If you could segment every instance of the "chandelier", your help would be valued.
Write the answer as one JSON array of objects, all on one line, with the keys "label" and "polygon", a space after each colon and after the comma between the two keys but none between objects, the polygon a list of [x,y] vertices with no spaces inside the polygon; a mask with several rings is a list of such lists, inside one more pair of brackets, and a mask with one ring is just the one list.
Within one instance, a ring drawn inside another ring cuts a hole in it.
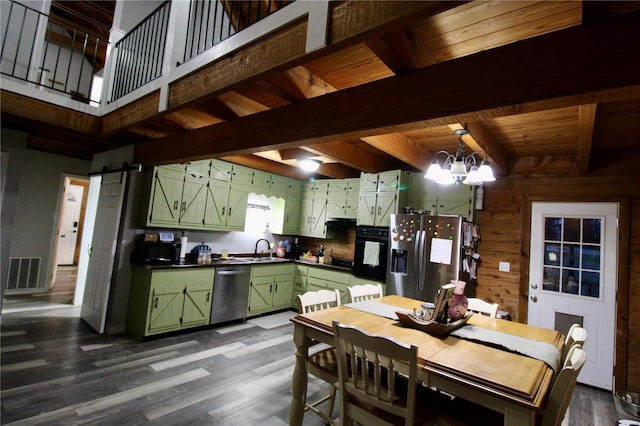
[{"label": "chandelier", "polygon": [[483,151],[474,151],[469,156],[464,156],[464,145],[462,139],[463,136],[469,133],[467,129],[459,129],[454,131],[458,138],[458,148],[455,155],[443,150],[436,153],[433,160],[424,177],[434,181],[439,184],[443,184],[462,183],[470,185],[480,185],[485,182],[495,181],[493,172],[489,164],[487,154]]}]

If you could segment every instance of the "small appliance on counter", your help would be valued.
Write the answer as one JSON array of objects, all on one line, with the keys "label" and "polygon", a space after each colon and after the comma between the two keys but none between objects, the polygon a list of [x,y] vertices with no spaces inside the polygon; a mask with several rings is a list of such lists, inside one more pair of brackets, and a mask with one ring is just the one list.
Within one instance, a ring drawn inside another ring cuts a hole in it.
[{"label": "small appliance on counter", "polygon": [[160,232],[159,234],[148,233],[137,235],[135,241],[135,246],[131,261],[143,263],[171,263],[179,261],[181,248],[181,244],[174,241],[173,233]]}]

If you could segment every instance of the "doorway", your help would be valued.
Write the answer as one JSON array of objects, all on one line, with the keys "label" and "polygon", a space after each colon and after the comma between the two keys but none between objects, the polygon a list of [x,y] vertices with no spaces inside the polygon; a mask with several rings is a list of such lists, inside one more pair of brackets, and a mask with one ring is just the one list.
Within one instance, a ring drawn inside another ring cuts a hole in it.
[{"label": "doorway", "polygon": [[87,178],[69,175],[64,175],[60,200],[57,214],[58,220],[51,278],[49,285],[49,293],[58,295],[67,303],[73,303],[77,274],[77,268],[82,238],[87,201],[89,182]]},{"label": "doorway", "polygon": [[617,272],[618,256],[618,213],[619,207],[617,203],[559,203],[533,202],[531,213],[531,228],[529,282],[528,323],[566,333],[571,323],[578,323],[587,329],[588,337],[585,347],[587,354],[587,363],[578,378],[581,383],[609,390],[613,389],[613,370],[615,355]]}]

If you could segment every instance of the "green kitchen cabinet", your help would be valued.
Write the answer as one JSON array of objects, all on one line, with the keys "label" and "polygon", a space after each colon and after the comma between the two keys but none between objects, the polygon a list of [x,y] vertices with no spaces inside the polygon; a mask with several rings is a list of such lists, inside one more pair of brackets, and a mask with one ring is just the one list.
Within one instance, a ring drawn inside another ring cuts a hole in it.
[{"label": "green kitchen cabinet", "polygon": [[318,238],[325,238],[326,234],[326,225],[329,180],[325,179],[306,183],[304,188],[303,195],[300,206],[301,207],[299,224],[300,228],[300,235]]},{"label": "green kitchen cabinet", "polygon": [[200,174],[187,173],[184,178],[184,182],[180,206],[180,215],[178,225],[185,228],[194,229],[203,228],[203,219],[207,194],[207,184],[210,177]]},{"label": "green kitchen cabinet", "polygon": [[231,178],[230,182],[237,185],[244,186],[248,189],[250,189],[252,185],[253,179],[254,169],[240,165],[232,164]]},{"label": "green kitchen cabinet", "polygon": [[229,182],[230,182],[232,177],[232,163],[216,159],[211,159],[210,172],[209,178]]},{"label": "green kitchen cabinet", "polygon": [[349,297],[347,289],[350,285],[352,276],[350,272],[343,271],[339,271],[320,266],[316,267],[310,266],[309,268],[307,280],[307,291],[316,291],[322,289],[327,289],[331,290],[335,289],[339,290],[342,304],[349,303]]},{"label": "green kitchen cabinet", "polygon": [[229,200],[229,192],[230,186],[229,182],[213,179],[209,179],[206,190],[205,205],[203,219],[203,226],[205,229],[224,230],[226,225]]},{"label": "green kitchen cabinet", "polygon": [[300,231],[301,203],[301,199],[299,194],[294,194],[292,195],[287,195],[285,202],[285,207],[283,221],[283,234],[288,235],[297,235]]},{"label": "green kitchen cabinet", "polygon": [[270,195],[270,191],[271,173],[266,172],[258,170],[254,170],[251,188],[251,192],[258,194]]},{"label": "green kitchen cabinet", "polygon": [[184,181],[184,164],[181,171],[177,165],[171,165],[169,166],[158,166],[153,169],[152,181],[148,209],[147,225],[152,226],[173,226],[177,225],[180,217],[182,196]]},{"label": "green kitchen cabinet", "polygon": [[298,308],[297,301],[297,296],[302,294],[307,291],[307,278],[309,267],[305,265],[295,264],[294,275],[294,283],[292,299],[292,307],[296,309]]},{"label": "green kitchen cabinet", "polygon": [[294,273],[294,263],[252,266],[251,273],[251,286],[249,294],[249,302],[247,316],[253,316],[271,311],[290,307],[293,293]]},{"label": "green kitchen cabinet", "polygon": [[215,269],[211,268],[196,270],[153,270],[134,265],[131,283],[127,317],[127,332],[134,337],[140,339],[148,336],[165,333],[209,324],[213,290]]},{"label": "green kitchen cabinet", "polygon": [[376,174],[362,173],[360,180],[360,186],[357,219],[357,225],[374,226],[378,226],[382,227],[389,226],[391,214],[399,213],[402,208],[406,206],[408,191],[409,177],[409,173],[398,170],[393,170]]},{"label": "green kitchen cabinet", "polygon": [[300,234],[309,237],[324,238],[326,233],[325,232],[327,197],[318,197],[306,196],[301,200],[300,207]]},{"label": "green kitchen cabinet", "polygon": [[245,185],[237,185],[219,180],[209,179],[207,187],[203,217],[203,226],[205,229],[220,230],[230,230],[243,231],[246,217],[248,193]]},{"label": "green kitchen cabinet", "polygon": [[289,181],[288,177],[276,174],[270,174],[270,195],[281,197],[285,197],[288,191]]},{"label": "green kitchen cabinet", "polygon": [[326,218],[357,218],[359,197],[360,179],[356,178],[347,178],[345,179],[335,179],[330,181],[328,191],[327,213]]},{"label": "green kitchen cabinet", "polygon": [[408,199],[408,205],[413,208],[436,214],[454,214],[464,216],[468,221],[473,221],[475,200],[476,187],[472,185],[440,185],[432,181],[425,179],[423,173],[411,173],[410,184]]},{"label": "green kitchen cabinet", "polygon": [[232,183],[229,190],[227,209],[227,215],[225,227],[225,230],[244,231],[246,219],[248,196],[248,191],[245,185],[236,185]]}]

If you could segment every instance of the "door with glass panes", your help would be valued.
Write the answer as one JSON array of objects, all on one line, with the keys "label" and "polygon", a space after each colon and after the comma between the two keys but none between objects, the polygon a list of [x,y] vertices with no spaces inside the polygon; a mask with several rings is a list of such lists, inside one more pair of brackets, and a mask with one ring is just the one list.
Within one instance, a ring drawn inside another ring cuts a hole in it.
[{"label": "door with glass panes", "polygon": [[617,203],[558,203],[536,202],[532,204],[528,316],[528,324],[557,330],[565,334],[571,324],[578,323],[587,329],[588,337],[585,346],[587,353],[587,361],[578,378],[579,382],[605,389],[611,390],[613,385],[613,367],[615,355],[615,324],[617,276],[617,227],[618,207]]}]

